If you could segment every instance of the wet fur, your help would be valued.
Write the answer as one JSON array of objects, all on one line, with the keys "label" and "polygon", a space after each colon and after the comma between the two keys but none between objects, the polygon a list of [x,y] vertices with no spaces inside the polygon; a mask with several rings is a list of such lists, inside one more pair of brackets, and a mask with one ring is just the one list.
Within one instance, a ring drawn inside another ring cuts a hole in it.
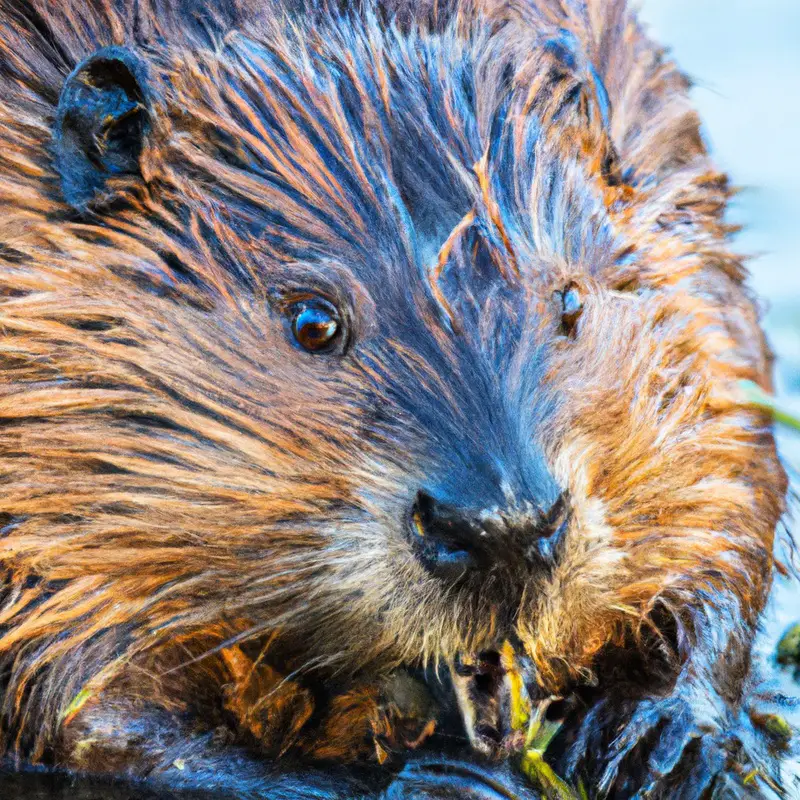
[{"label": "wet fur", "polygon": [[[153,706],[212,726],[227,723],[222,689],[234,679],[220,649],[252,640],[256,656],[268,635],[280,675],[323,682],[345,693],[404,665],[435,665],[514,636],[526,652],[543,695],[604,682],[603,663],[620,647],[641,653],[646,691],[668,692],[678,675],[735,710],[739,706],[752,638],[771,583],[773,537],[786,489],[767,417],[740,404],[736,383],[745,378],[770,388],[770,357],[723,214],[731,191],[706,154],[683,76],[642,31],[620,0],[507,2],[334,11],[235,1],[212,15],[197,2],[68,0],[57,4],[5,0],[0,13],[0,467],[2,478],[0,665],[5,691],[0,728],[9,751],[70,764],[75,748],[119,702],[125,715]],[[461,464],[453,481],[472,484],[470,466],[494,456],[507,465],[517,501],[523,502],[526,447],[540,452],[571,500],[572,522],[555,566],[542,572],[497,573],[485,592],[445,592],[414,560],[404,532],[407,509],[421,483]],[[83,214],[65,204],[52,158],[54,110],[65,78],[81,59],[109,43],[134,47],[148,65],[153,112],[139,177],[119,180]],[[342,359],[309,357],[288,343],[282,311],[286,295],[312,287],[336,300],[350,317],[352,346]],[[564,335],[554,295],[574,282],[586,303],[575,336]],[[77,718],[67,711],[82,691],[92,698]],[[440,275],[431,274],[445,244],[452,248]],[[311,722],[332,738],[318,710]]]}]

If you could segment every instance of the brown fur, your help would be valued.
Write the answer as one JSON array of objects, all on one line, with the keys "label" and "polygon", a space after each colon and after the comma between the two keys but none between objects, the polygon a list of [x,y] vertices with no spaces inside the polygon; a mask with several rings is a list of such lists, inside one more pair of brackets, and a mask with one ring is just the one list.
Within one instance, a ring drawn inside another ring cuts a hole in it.
[{"label": "brown fur", "polygon": [[[489,353],[501,310],[490,302],[473,330],[459,331],[460,298],[432,293],[456,320],[452,330],[425,311],[422,332],[443,355],[438,368],[399,335],[387,339],[381,324],[385,300],[366,276],[374,249],[384,253],[385,282],[398,281],[412,247],[389,210],[385,176],[398,169],[392,136],[406,131],[391,85],[413,73],[442,84],[434,111],[419,105],[420,129],[441,131],[440,154],[493,239],[501,269],[525,297],[526,337],[549,348],[540,394],[560,399],[534,432],[560,485],[569,490],[573,514],[564,555],[552,573],[531,577],[511,617],[544,692],[557,694],[596,677],[597,658],[611,646],[629,647],[668,614],[687,647],[668,658],[685,662],[694,642],[725,618],[729,635],[713,652],[746,654],[771,582],[773,532],[783,509],[785,482],[766,417],[740,403],[736,382],[749,378],[769,390],[770,358],[723,215],[731,190],[706,155],[682,74],[644,34],[622,0],[463,3],[441,20],[431,10],[417,35],[391,31],[367,13],[358,39],[337,41],[336,24],[285,20],[283,11],[229,2],[232,30],[208,40],[165,0],[142,0],[118,12],[108,0],[34,1],[51,34],[26,29],[9,1],[0,14],[0,468],[2,475],[0,662],[6,691],[2,726],[7,746],[68,761],[64,730],[83,740],[93,715],[121,701],[210,714],[211,725],[235,708],[241,727],[263,738],[265,725],[254,716],[277,684],[312,673],[349,694],[403,665],[434,663],[496,645],[506,619],[483,595],[444,592],[418,566],[402,534],[403,512],[426,473],[424,429],[402,408],[403,435],[371,426],[375,407],[391,406],[395,383],[424,387],[458,410],[463,398],[453,340]],[[137,47],[151,66],[158,101],[139,180],[117,180],[114,205],[79,217],[63,202],[49,153],[54,107],[66,74],[94,49],[114,42]],[[287,343],[274,293],[297,285],[316,284],[354,308],[355,350],[342,362],[311,360]],[[534,172],[498,185],[490,158],[464,134],[446,66],[466,53],[476,64],[477,137],[487,146],[506,70],[512,70],[506,126],[513,158],[527,151],[530,118],[541,122]],[[577,337],[558,336],[552,294],[573,283],[586,299]],[[268,749],[274,756],[300,740],[310,709],[294,695],[283,733],[269,728]],[[566,66],[543,43],[566,27],[576,37],[585,62]],[[332,77],[314,84],[327,62],[361,96],[361,119],[354,122]],[[249,38],[287,59],[286,76],[240,55]],[[439,62],[420,67],[405,36],[441,37]],[[525,385],[526,350],[509,359],[505,379],[512,393]],[[438,272],[463,256],[458,214]],[[246,227],[258,207],[282,209],[256,237]],[[612,113],[604,122],[589,63],[607,86]],[[269,670],[243,689],[240,656]],[[341,161],[334,170],[308,132],[329,141]],[[340,164],[346,164],[360,195],[340,183]],[[335,751],[331,723],[321,726],[323,745]],[[260,640],[250,657],[228,646]],[[374,692],[363,716],[378,726]],[[267,636],[278,657],[258,655]]]}]

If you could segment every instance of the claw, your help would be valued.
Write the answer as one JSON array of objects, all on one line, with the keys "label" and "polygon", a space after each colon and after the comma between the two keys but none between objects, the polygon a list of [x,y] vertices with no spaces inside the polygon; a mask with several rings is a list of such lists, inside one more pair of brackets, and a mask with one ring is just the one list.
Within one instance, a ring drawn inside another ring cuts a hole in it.
[{"label": "claw", "polygon": [[595,751],[597,748],[593,746],[600,728],[600,719],[607,710],[608,702],[601,699],[586,715],[581,723],[580,727],[570,751],[565,770],[565,777],[571,780],[577,778],[580,767],[585,758],[586,753]]},{"label": "claw", "polygon": [[678,765],[684,760],[688,747],[702,735],[698,727],[694,725],[689,711],[684,708],[665,726],[653,751],[648,762],[649,782],[640,794],[645,797],[666,777],[672,774]]},{"label": "claw", "polygon": [[[640,702],[623,730],[611,746],[611,755],[599,783],[600,793],[608,793],[616,783],[624,765],[641,742],[655,739],[646,760],[645,777],[634,796],[637,800],[654,797],[672,797],[691,800],[701,797],[725,768],[728,761],[728,753],[722,737],[723,726],[712,716],[711,707],[704,696],[696,696],[691,683],[677,685],[672,695],[662,699],[646,699]],[[670,788],[680,771],[679,792]]]},{"label": "claw", "polygon": [[612,744],[611,749],[612,755],[604,771],[599,783],[601,794],[609,792],[617,776],[621,764],[643,738],[657,728],[664,719],[663,707],[664,701],[643,700],[639,705],[628,723],[622,732]]},{"label": "claw", "polygon": [[383,764],[396,752],[416,749],[434,733],[437,722],[437,709],[425,686],[405,672],[398,672],[393,674],[386,680],[382,689],[382,698],[371,724],[377,760],[379,764]]},{"label": "claw", "polygon": [[716,742],[701,739],[699,751],[693,765],[689,777],[682,783],[687,797],[702,797],[712,785],[717,777],[724,771],[727,761],[727,755],[722,748],[716,746]]}]

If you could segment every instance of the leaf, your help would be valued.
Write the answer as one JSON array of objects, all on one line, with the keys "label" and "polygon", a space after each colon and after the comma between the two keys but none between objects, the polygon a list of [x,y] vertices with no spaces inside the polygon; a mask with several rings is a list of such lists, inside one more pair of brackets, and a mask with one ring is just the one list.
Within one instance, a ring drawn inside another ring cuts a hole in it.
[{"label": "leaf", "polygon": [[528,694],[523,676],[512,646],[506,641],[501,651],[502,658],[510,693],[511,728],[516,731],[525,731],[525,739],[519,764],[520,769],[528,779],[543,795],[548,800],[582,800],[572,787],[557,775],[545,760],[544,755],[552,740],[561,728],[563,723],[546,719],[547,708],[552,703],[553,697],[533,704]]},{"label": "leaf", "polygon": [[792,412],[783,404],[772,395],[767,393],[752,381],[739,381],[739,385],[746,403],[760,408],[769,411],[776,421],[800,433],[800,416]]},{"label": "leaf", "polygon": [[580,796],[564,780],[557,776],[553,770],[545,761],[542,754],[535,750],[527,750],[522,758],[520,768],[526,776],[544,795],[549,800],[580,800]]},{"label": "leaf", "polygon": [[510,719],[511,729],[515,731],[523,731],[528,724],[531,714],[531,702],[526,689],[524,679],[518,665],[512,645],[506,640],[501,650],[502,662],[509,684],[511,721]]}]

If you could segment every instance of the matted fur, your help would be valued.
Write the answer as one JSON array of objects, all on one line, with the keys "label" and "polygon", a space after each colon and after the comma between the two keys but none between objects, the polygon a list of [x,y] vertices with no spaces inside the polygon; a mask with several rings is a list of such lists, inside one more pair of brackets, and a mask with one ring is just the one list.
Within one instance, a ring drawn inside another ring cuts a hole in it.
[{"label": "matted fur", "polygon": [[[445,661],[517,632],[547,693],[593,677],[597,655],[610,645],[629,646],[666,615],[678,629],[676,663],[690,661],[711,682],[717,659],[746,654],[771,581],[773,536],[786,489],[767,417],[738,403],[737,381],[748,378],[769,389],[769,354],[723,217],[729,186],[706,155],[683,76],[644,35],[623,0],[482,2],[395,8],[350,13],[228,0],[219,14],[199,14],[200,3],[94,0],[4,0],[0,14],[0,428],[2,593],[0,650],[5,740],[38,756],[58,743],[66,710],[82,690],[99,703],[107,686],[173,709],[200,695],[212,705],[226,674],[218,645],[280,631],[293,669],[375,677],[398,665]],[[492,456],[508,464],[539,447],[573,507],[565,549],[553,571],[530,576],[522,592],[446,592],[415,561],[404,531],[407,510],[420,486],[454,462],[466,466]],[[50,153],[54,109],[65,77],[83,57],[109,43],[133,47],[148,63],[155,110],[138,180],[117,181],[114,203],[80,217],[64,203]],[[282,299],[297,289],[320,291],[338,302],[350,320],[351,346],[344,357],[311,357],[288,343]],[[578,285],[586,303],[575,337],[563,336],[553,292]],[[497,274],[477,276],[468,265],[480,246],[490,255]]]}]

